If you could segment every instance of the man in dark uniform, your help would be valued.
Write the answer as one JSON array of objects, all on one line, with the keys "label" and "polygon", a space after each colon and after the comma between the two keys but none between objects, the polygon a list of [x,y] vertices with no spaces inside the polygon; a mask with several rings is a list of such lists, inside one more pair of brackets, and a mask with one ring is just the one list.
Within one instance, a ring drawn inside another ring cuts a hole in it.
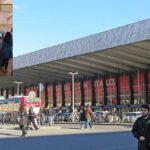
[{"label": "man in dark uniform", "polygon": [[133,132],[134,137],[138,139],[138,150],[150,150],[150,120],[149,109],[150,111],[149,105],[145,104],[141,106],[141,108],[142,116],[137,119],[134,124],[132,130],[132,134]]}]

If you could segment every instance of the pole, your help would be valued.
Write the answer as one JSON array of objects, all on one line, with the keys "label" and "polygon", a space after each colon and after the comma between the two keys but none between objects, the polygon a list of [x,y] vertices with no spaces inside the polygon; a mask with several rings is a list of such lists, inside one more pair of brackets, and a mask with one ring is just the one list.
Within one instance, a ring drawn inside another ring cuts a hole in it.
[{"label": "pole", "polygon": [[17,94],[19,97],[19,83],[17,83]]},{"label": "pole", "polygon": [[74,90],[74,76],[78,74],[78,72],[69,72],[69,73],[72,77],[72,121],[74,124],[75,118],[74,106],[75,104],[74,105],[75,102],[74,97],[75,99]]},{"label": "pole", "polygon": [[[42,89],[42,85],[43,84],[39,83],[39,92],[40,104],[41,106],[42,100],[41,102]],[[40,105],[39,114],[39,127],[41,124],[41,107]]]},{"label": "pole", "polygon": [[74,124],[74,74],[72,74],[72,110],[73,114],[72,121]]}]

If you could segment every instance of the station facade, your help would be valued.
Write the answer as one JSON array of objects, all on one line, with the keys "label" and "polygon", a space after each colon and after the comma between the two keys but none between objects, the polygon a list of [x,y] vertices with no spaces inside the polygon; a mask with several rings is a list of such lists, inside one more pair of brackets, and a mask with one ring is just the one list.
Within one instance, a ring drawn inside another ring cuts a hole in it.
[{"label": "station facade", "polygon": [[[28,95],[31,90],[35,92],[37,96],[41,96],[44,106],[59,107],[72,106],[72,84],[71,77],[68,72],[78,72],[78,75],[75,75],[75,106],[84,106],[88,104],[105,108],[113,108],[136,107],[139,105],[146,103],[150,104],[150,38],[150,19],[135,23],[115,29],[68,42],[38,51],[20,56],[14,58],[13,67],[14,65],[14,76],[12,77],[0,78],[0,95],[7,98],[16,94],[17,88],[14,84],[14,81],[20,81],[24,82],[20,86],[19,94]],[[42,91],[39,90],[39,83],[42,83]]]}]

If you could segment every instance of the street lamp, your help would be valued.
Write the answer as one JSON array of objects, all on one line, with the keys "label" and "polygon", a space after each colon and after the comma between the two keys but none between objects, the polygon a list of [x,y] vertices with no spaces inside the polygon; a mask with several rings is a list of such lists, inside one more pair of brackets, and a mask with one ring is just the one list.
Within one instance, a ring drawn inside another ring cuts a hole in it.
[{"label": "street lamp", "polygon": [[18,84],[17,85],[17,94],[19,97],[19,85],[23,83],[23,82],[14,81],[14,83]]},{"label": "street lamp", "polygon": [[73,113],[72,118],[72,122],[74,122],[74,102],[75,104],[74,100],[74,96],[75,98],[74,93],[74,76],[78,74],[78,72],[69,72],[69,73],[72,77],[72,111]]}]

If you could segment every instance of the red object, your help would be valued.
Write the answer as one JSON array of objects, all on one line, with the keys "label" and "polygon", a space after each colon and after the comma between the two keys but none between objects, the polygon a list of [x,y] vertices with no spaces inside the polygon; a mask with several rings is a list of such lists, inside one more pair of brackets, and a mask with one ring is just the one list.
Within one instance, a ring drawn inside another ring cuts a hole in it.
[{"label": "red object", "polygon": [[75,103],[77,103],[81,104],[81,82],[75,82],[74,87],[75,85]]},{"label": "red object", "polygon": [[48,104],[52,105],[53,108],[53,85],[49,85],[47,88],[48,94]]},{"label": "red object", "polygon": [[71,105],[71,83],[68,83],[64,84],[64,93],[65,99],[65,103],[70,103]]},{"label": "red object", "polygon": [[104,93],[103,80],[101,79],[97,79],[99,80],[95,80],[94,83],[94,91],[96,102],[96,104],[103,104],[104,102]]},{"label": "red object", "polygon": [[56,96],[56,102],[57,106],[61,106],[62,104],[62,86],[63,85],[60,84],[56,85],[55,90],[56,94],[55,92]]},{"label": "red object", "polygon": [[106,79],[106,86],[107,94],[108,104],[117,104],[116,88],[116,78],[114,77],[110,77]]},{"label": "red object", "polygon": [[87,80],[85,81],[84,82],[84,96],[85,102],[92,102],[92,85],[91,80]]}]

